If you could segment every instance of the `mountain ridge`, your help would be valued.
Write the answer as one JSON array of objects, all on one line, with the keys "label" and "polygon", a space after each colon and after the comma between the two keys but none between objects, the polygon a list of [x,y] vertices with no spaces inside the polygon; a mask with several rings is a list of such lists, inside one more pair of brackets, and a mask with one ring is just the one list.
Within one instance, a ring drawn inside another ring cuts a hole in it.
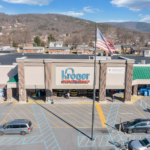
[{"label": "mountain ridge", "polygon": [[[35,36],[41,36],[45,35],[54,34],[57,40],[60,40],[60,36],[66,34],[67,37],[68,33],[72,38],[75,34],[76,35],[79,41],[80,38],[84,38],[83,42],[87,44],[88,44],[89,41],[95,40],[95,22],[75,17],[65,15],[57,14],[25,14],[13,15],[9,15],[2,13],[0,13],[0,27],[2,27],[2,31],[4,35],[10,36],[8,37],[6,42],[6,36],[1,41],[8,43],[10,40],[15,41],[17,43],[30,42],[34,37]],[[116,23],[112,25],[113,24],[107,23],[97,23],[97,27],[100,29],[104,36],[105,36],[111,40],[115,43],[122,43],[126,42],[131,43],[135,43],[136,40],[142,39],[143,44],[145,40],[150,39],[150,33],[146,33],[139,31],[133,30],[137,24],[133,23],[132,24],[132,30],[125,27],[119,26],[116,25]],[[61,39],[65,41],[66,38]],[[68,38],[67,40],[73,41]],[[131,29],[131,24],[130,27]],[[6,34],[9,33],[8,35]],[[76,39],[75,37],[74,40]]]},{"label": "mountain ridge", "polygon": [[150,23],[142,22],[126,21],[128,22],[105,22],[105,23],[113,25],[122,27],[134,30],[143,32],[150,33]]}]

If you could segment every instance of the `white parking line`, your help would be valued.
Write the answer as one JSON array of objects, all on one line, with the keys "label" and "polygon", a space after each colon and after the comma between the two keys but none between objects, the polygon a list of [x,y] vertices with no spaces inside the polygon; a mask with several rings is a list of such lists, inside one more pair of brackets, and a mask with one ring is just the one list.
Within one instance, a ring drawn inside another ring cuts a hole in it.
[{"label": "white parking line", "polygon": [[72,113],[60,113],[63,114],[74,114]]},{"label": "white parking line", "polygon": [[134,114],[132,113],[120,113],[123,114]]},{"label": "white parking line", "polygon": [[[88,113],[91,114],[93,113]],[[94,113],[97,114],[99,113]]]},{"label": "white parking line", "polygon": [[143,108],[148,112],[150,113],[149,110],[150,107],[144,100],[140,99],[142,100],[138,101],[138,104],[140,104],[142,108]]}]

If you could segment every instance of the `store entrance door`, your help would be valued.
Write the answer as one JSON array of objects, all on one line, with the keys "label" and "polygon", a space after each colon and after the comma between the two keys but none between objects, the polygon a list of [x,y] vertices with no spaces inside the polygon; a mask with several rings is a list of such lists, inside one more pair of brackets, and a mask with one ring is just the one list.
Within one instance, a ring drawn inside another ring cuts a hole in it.
[{"label": "store entrance door", "polygon": [[44,103],[45,101],[45,89],[27,89],[27,102],[31,102],[35,101],[39,103]]}]

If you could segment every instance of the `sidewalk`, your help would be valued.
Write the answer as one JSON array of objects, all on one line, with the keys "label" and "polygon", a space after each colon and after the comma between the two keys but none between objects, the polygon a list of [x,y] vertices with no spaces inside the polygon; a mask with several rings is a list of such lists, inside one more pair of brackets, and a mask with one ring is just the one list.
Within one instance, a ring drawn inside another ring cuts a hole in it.
[{"label": "sidewalk", "polygon": [[4,97],[0,97],[0,102],[4,102],[6,98]]},{"label": "sidewalk", "polygon": [[[51,102],[45,103],[45,97],[40,97],[40,98],[38,97],[34,98],[28,97],[28,101],[27,103],[31,104],[35,104],[35,102],[42,104],[51,104],[53,101],[53,104],[93,104],[93,100],[92,96],[91,98],[87,97],[71,97],[68,99],[67,99],[63,97],[52,97]],[[118,94],[118,93],[113,96],[115,96],[115,100],[116,101],[112,102],[112,98],[111,96],[107,96],[104,102],[98,102],[98,97],[96,97],[96,99],[95,103],[106,104],[123,104],[125,103],[123,98],[122,97],[122,93]],[[11,101],[7,101],[5,97],[0,97],[0,103],[11,102],[19,103],[18,97],[13,97]],[[126,104],[132,104],[137,101],[141,99],[144,96],[132,96],[131,99],[131,101]]]},{"label": "sidewalk", "polygon": [[17,101],[15,98],[13,98],[9,101],[7,101],[7,98],[5,97],[0,97],[0,103],[9,103],[9,102],[18,103],[18,99]]},{"label": "sidewalk", "polygon": [[[92,98],[86,97],[71,97],[68,99],[67,99],[63,97],[54,97],[52,98],[55,105],[56,104],[92,104],[93,102],[93,98],[91,97]],[[111,103],[119,104],[124,103],[124,99],[122,99],[122,93],[120,94],[116,93],[118,94],[115,94],[115,100],[116,101],[112,102],[112,97],[108,96],[107,96],[105,101],[103,102],[98,102],[98,97],[96,97],[96,99],[95,103],[106,104],[113,104]]]},{"label": "sidewalk", "polygon": [[[93,99],[92,98],[84,97],[71,97],[68,99],[67,99],[63,97],[54,97],[53,100],[54,104],[80,104],[78,103],[83,104],[92,104],[93,103]],[[96,100],[95,103],[98,103]]]}]

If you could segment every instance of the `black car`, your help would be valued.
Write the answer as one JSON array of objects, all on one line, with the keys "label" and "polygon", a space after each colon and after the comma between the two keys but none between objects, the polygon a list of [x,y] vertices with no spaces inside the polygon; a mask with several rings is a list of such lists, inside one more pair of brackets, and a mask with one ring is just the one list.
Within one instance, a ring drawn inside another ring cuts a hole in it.
[{"label": "black car", "polygon": [[124,122],[122,124],[122,129],[125,133],[126,132],[130,134],[134,132],[145,132],[149,134],[150,134],[150,119],[135,119],[130,121]]}]

